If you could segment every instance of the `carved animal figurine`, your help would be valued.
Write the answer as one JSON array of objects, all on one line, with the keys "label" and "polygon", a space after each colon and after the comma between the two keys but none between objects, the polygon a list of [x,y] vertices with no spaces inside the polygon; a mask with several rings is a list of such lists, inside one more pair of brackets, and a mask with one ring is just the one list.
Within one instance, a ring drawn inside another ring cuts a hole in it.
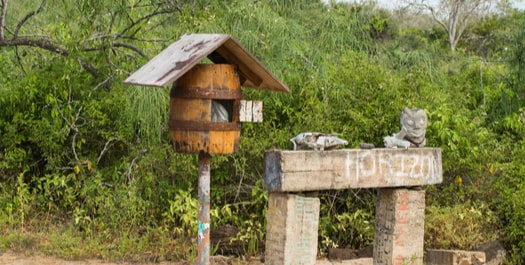
[{"label": "carved animal figurine", "polygon": [[428,124],[428,119],[426,114],[424,110],[419,108],[412,109],[408,108],[404,108],[400,118],[401,127],[401,131],[391,136],[384,137],[384,141],[385,147],[391,148],[395,148],[399,147],[403,148],[416,147],[424,147],[426,143],[426,128]]},{"label": "carved animal figurine", "polygon": [[322,151],[327,150],[334,149],[341,145],[347,145],[348,143],[347,141],[339,138],[336,135],[317,132],[305,132],[299,134],[293,138],[290,139],[294,146],[294,150],[297,150],[303,146],[306,146],[315,150],[320,150]]}]

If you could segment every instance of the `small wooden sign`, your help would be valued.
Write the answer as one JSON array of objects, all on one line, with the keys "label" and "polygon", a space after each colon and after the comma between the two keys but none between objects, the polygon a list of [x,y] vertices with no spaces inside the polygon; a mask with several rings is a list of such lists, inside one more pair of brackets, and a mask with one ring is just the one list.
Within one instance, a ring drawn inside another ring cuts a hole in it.
[{"label": "small wooden sign", "polygon": [[240,105],[240,121],[243,122],[263,122],[263,102],[261,101],[257,101],[241,100]]}]

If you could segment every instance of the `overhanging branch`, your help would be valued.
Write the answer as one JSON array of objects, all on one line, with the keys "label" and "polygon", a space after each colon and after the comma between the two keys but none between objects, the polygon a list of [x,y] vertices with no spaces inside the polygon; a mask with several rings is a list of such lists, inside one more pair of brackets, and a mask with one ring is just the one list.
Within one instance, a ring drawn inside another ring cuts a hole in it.
[{"label": "overhanging branch", "polygon": [[13,38],[15,39],[5,40],[0,40],[0,47],[3,46],[24,46],[35,47],[50,51],[54,53],[56,53],[65,56],[69,55],[69,51],[56,45],[45,39],[31,39],[17,38]]},{"label": "overhanging branch", "polygon": [[157,10],[145,16],[140,18],[137,20],[132,20],[130,17],[131,24],[129,25],[120,32],[117,36],[117,38],[122,37],[129,31],[136,26],[145,21],[147,21],[151,19],[156,16],[163,14],[167,14],[172,13],[176,10],[180,12],[180,10],[176,8],[175,10],[171,9],[165,9]]},{"label": "overhanging branch", "polygon": [[[26,31],[31,28],[31,23],[37,15],[46,12],[47,0],[40,0],[40,5],[24,16],[18,22],[14,22],[10,27],[7,17],[8,13],[8,4],[9,0],[0,0],[0,48],[5,47],[14,47],[18,53],[18,48],[25,47],[31,47],[48,51],[61,56],[75,56],[84,70],[85,70],[95,77],[101,74],[98,69],[71,50],[64,44],[58,41],[52,39],[48,36],[40,34],[22,34]],[[121,29],[114,29],[118,14],[126,13],[128,10],[121,10],[110,13],[111,19],[107,32],[92,35],[83,43],[79,40],[75,50],[82,53],[93,51],[110,52],[110,48],[122,48],[127,49],[149,60],[149,56],[137,46],[131,43],[130,40],[135,40],[134,35],[140,30],[144,30],[142,27],[144,23],[157,16],[161,16],[182,10],[171,0],[168,5],[161,5],[151,6],[154,10],[137,19],[132,19],[127,13],[129,20]],[[94,39],[103,39],[103,41],[94,47],[86,47],[88,42]]]},{"label": "overhanging branch", "polygon": [[18,36],[18,34],[23,25],[32,17],[36,15],[42,11],[45,6],[46,2],[46,0],[43,0],[38,8],[38,9],[35,10],[29,13],[21,20],[19,22],[16,27],[14,34],[14,35],[15,40]]},{"label": "overhanging branch", "polygon": [[131,44],[127,43],[119,42],[115,41],[114,43],[113,41],[113,46],[116,47],[123,47],[132,50],[147,59],[150,59],[148,55],[145,53],[139,48]]}]

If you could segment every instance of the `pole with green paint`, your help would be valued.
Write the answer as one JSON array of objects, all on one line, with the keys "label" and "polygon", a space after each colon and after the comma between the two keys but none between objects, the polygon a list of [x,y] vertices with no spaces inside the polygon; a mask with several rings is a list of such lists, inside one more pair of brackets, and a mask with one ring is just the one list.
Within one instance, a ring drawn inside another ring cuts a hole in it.
[{"label": "pole with green paint", "polygon": [[199,265],[210,265],[210,162],[211,158],[209,153],[201,151],[198,156],[198,227],[198,258]]}]

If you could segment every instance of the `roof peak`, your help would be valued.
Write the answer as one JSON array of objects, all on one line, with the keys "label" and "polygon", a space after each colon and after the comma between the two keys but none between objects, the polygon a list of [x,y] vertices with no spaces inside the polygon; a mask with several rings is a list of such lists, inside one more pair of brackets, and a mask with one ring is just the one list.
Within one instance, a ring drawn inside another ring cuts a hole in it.
[{"label": "roof peak", "polygon": [[200,62],[207,57],[213,62],[219,64],[232,64],[237,66],[240,78],[241,86],[258,89],[285,92],[290,92],[289,88],[270,72],[251,54],[238,42],[230,34],[185,34],[181,38],[170,45],[149,61],[125,80],[124,83],[135,85],[165,87],[171,84]]}]

